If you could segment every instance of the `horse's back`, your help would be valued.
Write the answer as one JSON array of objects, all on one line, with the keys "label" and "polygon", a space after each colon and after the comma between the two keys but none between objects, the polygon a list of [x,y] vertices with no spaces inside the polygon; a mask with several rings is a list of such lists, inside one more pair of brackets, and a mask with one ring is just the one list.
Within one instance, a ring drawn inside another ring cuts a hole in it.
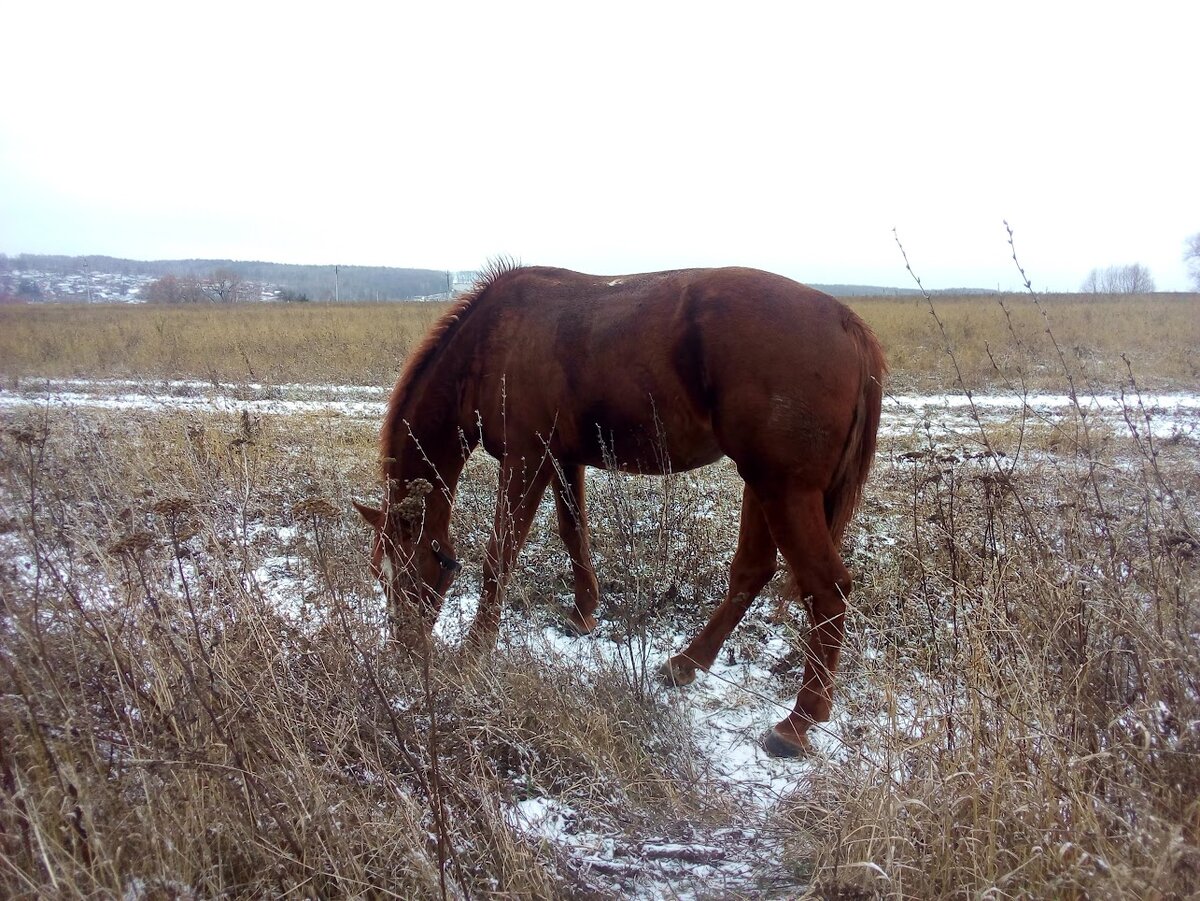
[{"label": "horse's back", "polygon": [[518,424],[566,458],[596,466],[616,461],[642,471],[700,466],[727,454],[741,466],[796,467],[798,459],[815,471],[833,467],[851,421],[862,369],[847,325],[855,315],[833,298],[781,276],[750,269],[687,270],[619,276],[594,276],[557,269],[527,268],[507,273],[489,288],[489,316],[482,325],[477,403],[493,422],[505,422],[509,442]]}]

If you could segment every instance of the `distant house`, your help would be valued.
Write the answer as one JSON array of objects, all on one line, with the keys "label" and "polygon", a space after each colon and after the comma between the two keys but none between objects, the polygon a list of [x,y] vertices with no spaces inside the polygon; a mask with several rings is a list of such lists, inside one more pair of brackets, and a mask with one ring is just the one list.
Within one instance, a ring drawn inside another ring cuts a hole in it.
[{"label": "distant house", "polygon": [[479,276],[479,272],[475,270],[457,271],[452,272],[451,288],[450,292],[451,296],[457,296],[470,290],[475,284]]}]

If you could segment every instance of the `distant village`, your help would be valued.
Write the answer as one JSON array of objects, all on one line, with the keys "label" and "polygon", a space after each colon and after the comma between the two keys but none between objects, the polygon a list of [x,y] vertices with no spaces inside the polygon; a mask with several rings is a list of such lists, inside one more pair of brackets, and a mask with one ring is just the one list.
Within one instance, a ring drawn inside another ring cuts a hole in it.
[{"label": "distant village", "polygon": [[[479,276],[478,270],[434,270],[380,266],[285,264],[248,261],[214,260],[139,261],[100,256],[76,257],[23,254],[10,256],[0,252],[0,304],[25,303],[86,303],[221,304],[261,302],[381,302],[402,300],[447,301],[471,289]],[[811,285],[836,296],[918,296],[916,289],[860,285]],[[955,288],[932,292],[960,295],[989,294],[994,292],[971,288]]]},{"label": "distant village", "polygon": [[[335,267],[330,267],[329,285],[324,296],[312,296],[304,290],[290,285],[241,277],[231,270],[218,269],[206,274],[159,275],[108,271],[101,267],[83,266],[71,272],[22,266],[18,257],[6,259],[0,269],[0,303],[103,303],[192,302],[231,303],[363,299],[346,292],[340,295]],[[469,290],[478,275],[477,271],[449,271],[444,276],[445,290],[398,297],[381,295],[372,299],[445,301]]]},{"label": "distant village", "polygon": [[[72,273],[49,272],[35,269],[14,269],[0,274],[0,296],[16,302],[105,303],[142,303],[148,300],[142,293],[159,279],[153,276],[91,271]],[[238,301],[279,300],[280,287],[249,282],[239,285]]]}]

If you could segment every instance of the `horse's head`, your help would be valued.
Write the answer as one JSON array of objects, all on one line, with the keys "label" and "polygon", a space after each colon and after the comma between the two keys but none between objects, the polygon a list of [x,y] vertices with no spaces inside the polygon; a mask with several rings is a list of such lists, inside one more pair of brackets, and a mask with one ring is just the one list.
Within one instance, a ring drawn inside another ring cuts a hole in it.
[{"label": "horse's head", "polygon": [[428,516],[427,499],[434,487],[426,479],[415,479],[405,483],[390,481],[381,510],[353,501],[354,507],[374,531],[371,555],[371,569],[383,586],[395,628],[410,635],[418,628],[428,632],[437,616],[444,596],[461,566],[454,557],[446,524],[435,525],[442,518]]}]

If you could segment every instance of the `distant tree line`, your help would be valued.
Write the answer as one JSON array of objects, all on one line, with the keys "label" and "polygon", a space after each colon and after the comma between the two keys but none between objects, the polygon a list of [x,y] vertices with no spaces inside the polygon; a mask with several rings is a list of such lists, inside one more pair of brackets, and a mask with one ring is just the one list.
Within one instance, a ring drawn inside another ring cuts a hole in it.
[{"label": "distant tree line", "polygon": [[[183,291],[192,283],[210,280],[215,273],[221,272],[243,284],[254,282],[271,285],[317,301],[333,300],[335,295],[335,267],[246,261],[189,259],[181,260],[140,261],[102,256],[77,256],[22,254],[10,257],[0,253],[0,270],[30,270],[68,274],[87,270],[135,276],[148,276],[161,280],[169,276],[177,281],[176,287]],[[362,266],[337,266],[336,291],[338,299],[348,301],[393,300],[441,294],[448,292],[448,274],[439,270]],[[221,296],[219,302],[227,302],[231,297]]]},{"label": "distant tree line", "polygon": [[1155,288],[1154,280],[1148,268],[1140,264],[1114,265],[1102,269],[1096,268],[1091,270],[1081,286],[1083,293],[1109,294],[1146,294],[1154,292]]}]

